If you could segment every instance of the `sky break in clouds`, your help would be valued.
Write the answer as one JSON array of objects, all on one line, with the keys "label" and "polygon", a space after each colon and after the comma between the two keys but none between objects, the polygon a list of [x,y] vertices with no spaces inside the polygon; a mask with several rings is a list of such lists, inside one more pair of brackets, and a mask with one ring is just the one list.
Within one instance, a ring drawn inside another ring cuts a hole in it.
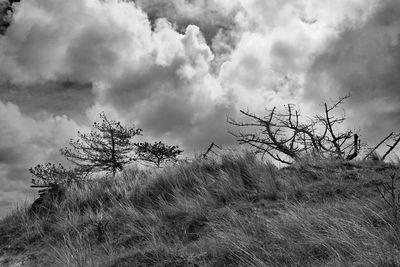
[{"label": "sky break in clouds", "polygon": [[[396,0],[334,0],[327,2],[316,0],[180,0],[174,1],[162,0],[110,1],[104,0],[24,0],[13,5],[14,13],[4,34],[0,36],[0,215],[11,203],[25,199],[29,194],[29,167],[48,161],[62,161],[59,151],[78,130],[87,131],[100,112],[105,111],[111,118],[143,128],[146,138],[179,145],[189,152],[202,151],[213,141],[220,145],[234,145],[235,141],[227,132],[226,116],[237,117],[239,109],[248,109],[261,115],[265,108],[291,103],[299,104],[303,113],[312,114],[321,108],[320,103],[349,93],[353,96],[345,105],[349,128],[362,129],[364,141],[374,143],[389,132],[398,130],[400,119],[400,43],[400,2]],[[0,0],[0,8],[9,2]]]}]

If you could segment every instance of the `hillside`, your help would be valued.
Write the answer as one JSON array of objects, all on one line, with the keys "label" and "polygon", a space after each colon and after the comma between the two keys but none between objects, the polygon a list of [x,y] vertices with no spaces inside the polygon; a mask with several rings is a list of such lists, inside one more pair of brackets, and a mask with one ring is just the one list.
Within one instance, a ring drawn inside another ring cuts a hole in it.
[{"label": "hillside", "polygon": [[54,198],[44,203],[46,209],[32,213],[29,202],[21,205],[0,222],[0,252],[2,266],[400,266],[400,240],[399,229],[393,211],[378,192],[377,185],[383,181],[390,181],[390,177],[398,168],[394,165],[378,162],[348,162],[332,160],[306,159],[289,167],[281,168],[262,162],[249,153],[230,153],[214,159],[199,159],[161,170],[127,170],[115,179],[109,177],[71,186]]}]

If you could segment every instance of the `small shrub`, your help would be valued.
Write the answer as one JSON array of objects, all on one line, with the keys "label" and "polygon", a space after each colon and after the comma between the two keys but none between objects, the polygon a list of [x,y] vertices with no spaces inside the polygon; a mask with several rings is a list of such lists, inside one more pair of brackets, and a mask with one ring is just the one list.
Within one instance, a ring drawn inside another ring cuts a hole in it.
[{"label": "small shrub", "polygon": [[382,199],[383,199],[390,209],[392,218],[392,222],[396,232],[399,232],[400,228],[400,220],[399,216],[400,208],[400,190],[398,187],[398,181],[400,180],[400,176],[399,175],[398,177],[396,173],[394,173],[390,175],[390,181],[386,182],[382,182],[376,186],[379,193]]}]

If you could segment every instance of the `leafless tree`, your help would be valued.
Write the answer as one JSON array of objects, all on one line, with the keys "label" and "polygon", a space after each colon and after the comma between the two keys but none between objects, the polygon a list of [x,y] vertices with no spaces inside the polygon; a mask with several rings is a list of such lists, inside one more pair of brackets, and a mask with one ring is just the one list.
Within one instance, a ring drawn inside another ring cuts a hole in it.
[{"label": "leafless tree", "polygon": [[313,118],[303,121],[299,110],[294,105],[290,104],[286,105],[283,111],[278,111],[276,107],[268,110],[266,115],[262,117],[240,109],[240,113],[248,119],[244,122],[240,122],[232,118],[228,118],[228,123],[246,131],[230,132],[237,139],[240,144],[246,144],[251,146],[257,153],[267,154],[277,161],[287,164],[299,159],[303,154],[315,154],[349,160],[354,158],[359,154],[360,143],[358,134],[354,133],[349,130],[343,130],[341,126],[345,120],[345,113],[338,117],[331,114],[350,96],[341,97],[331,105],[325,103],[323,115],[315,115]]},{"label": "leafless tree", "polygon": [[203,159],[204,158],[207,158],[210,153],[213,153],[214,155],[218,155],[217,153],[213,151],[214,146],[215,147],[219,149],[220,150],[222,150],[222,148],[213,142],[212,142],[206,151],[206,152],[202,154]]},{"label": "leafless tree", "polygon": [[400,134],[396,134],[394,138],[395,141],[394,142],[392,145],[388,145],[388,149],[389,148],[384,155],[383,154],[382,160],[386,160],[385,159],[395,148],[399,143],[400,141]]},{"label": "leafless tree", "polygon": [[370,149],[370,151],[364,156],[363,160],[365,160],[371,157],[374,158],[377,156],[376,153],[376,151],[382,144],[393,136],[394,132],[391,132],[391,133],[378,143],[374,148]]}]

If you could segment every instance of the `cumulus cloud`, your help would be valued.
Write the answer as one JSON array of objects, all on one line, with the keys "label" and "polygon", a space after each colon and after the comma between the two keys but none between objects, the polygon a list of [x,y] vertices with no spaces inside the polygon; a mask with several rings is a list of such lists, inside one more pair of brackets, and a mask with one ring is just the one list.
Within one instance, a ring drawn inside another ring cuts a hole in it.
[{"label": "cumulus cloud", "polygon": [[12,200],[19,198],[28,192],[28,184],[30,175],[27,169],[37,164],[49,161],[58,162],[62,162],[63,160],[60,155],[58,149],[66,144],[70,137],[79,129],[85,129],[85,127],[80,127],[74,122],[70,120],[65,116],[53,116],[43,113],[34,118],[22,114],[17,106],[11,103],[4,103],[0,101],[0,159],[1,187],[0,202],[10,200],[10,195]]},{"label": "cumulus cloud", "polygon": [[217,35],[220,30],[233,28],[235,24],[235,16],[241,8],[238,1],[199,0],[190,1],[184,0],[171,1],[165,0],[136,0],[138,7],[148,14],[149,19],[154,26],[159,18],[165,18],[176,26],[178,31],[184,32],[188,25],[197,25],[201,30],[206,40],[207,44],[211,44],[213,38]]},{"label": "cumulus cloud", "polygon": [[[211,63],[214,56],[202,37],[198,27],[189,25],[184,34],[177,34],[166,21],[160,20],[157,25],[153,37],[156,43],[163,42],[163,46],[156,46],[155,56],[144,63],[139,70],[127,69],[125,75],[110,83],[109,87],[98,87],[98,94],[103,103],[111,103],[113,107],[132,121],[136,121],[139,126],[153,136],[175,140],[179,140],[185,147],[193,149],[199,143],[184,137],[196,127],[200,127],[204,120],[220,121],[221,116],[215,116],[215,111],[221,111],[221,105],[228,105],[224,90],[216,79],[209,72]],[[170,47],[169,52],[164,49]],[[224,117],[229,110],[225,110]],[[218,128],[215,132],[221,132]]]},{"label": "cumulus cloud", "polygon": [[[93,114],[99,105],[106,106],[124,120],[129,118],[148,128],[149,133],[159,136],[170,134],[172,139],[178,139],[181,130],[190,128],[206,118],[213,119],[212,112],[225,103],[224,90],[210,71],[215,56],[206,41],[199,27],[189,24],[181,34],[173,24],[164,19],[156,20],[152,29],[145,13],[131,3],[122,3],[118,1],[103,1],[92,0],[80,1],[76,0],[71,2],[59,1],[41,3],[37,1],[23,2],[16,12],[13,23],[4,38],[0,39],[0,55],[3,63],[0,71],[7,76],[12,83],[25,86],[44,85],[50,82],[88,82],[93,84],[96,105],[88,108],[87,114]],[[187,9],[181,7],[182,13],[187,13]]]},{"label": "cumulus cloud", "polygon": [[131,4],[114,1],[103,3],[96,0],[74,1],[46,1],[34,0],[32,1],[23,1],[15,13],[13,21],[4,38],[0,39],[1,63],[0,71],[8,76],[14,83],[29,83],[61,80],[85,82],[90,81],[101,81],[117,77],[122,66],[138,64],[143,54],[147,54],[151,40],[151,32],[146,15]]},{"label": "cumulus cloud", "polygon": [[[341,95],[351,92],[352,96],[347,107],[349,120],[349,125],[356,125],[362,129],[366,136],[367,140],[371,141],[392,131],[398,131],[400,108],[399,109],[400,93],[399,89],[400,83],[399,71],[400,61],[400,37],[400,3],[396,1],[380,1],[376,6],[376,10],[365,23],[356,27],[349,27],[341,32],[339,38],[328,44],[324,52],[319,55],[314,62],[309,74],[307,82],[308,90],[306,96],[317,95],[322,99],[334,94]],[[321,84],[325,84],[325,90],[322,89]]]},{"label": "cumulus cloud", "polygon": [[[330,1],[329,4],[318,1],[240,1],[245,11],[237,19],[243,30],[243,35],[232,54],[231,59],[222,64],[220,82],[233,89],[239,99],[246,99],[239,105],[244,106],[252,99],[252,107],[260,112],[267,104],[272,105],[290,102],[298,102],[302,95],[308,91],[306,80],[316,58],[325,52],[329,43],[340,38],[343,31],[349,28],[354,28],[364,23],[374,9],[376,1]],[[253,97],[247,94],[256,95]]]},{"label": "cumulus cloud", "polygon": [[[35,119],[22,114],[17,106],[11,103],[4,103],[0,102],[0,112],[2,115],[0,119],[0,151],[8,153],[14,156],[6,158],[9,162],[15,162],[14,158],[24,161],[42,160],[45,155],[53,154],[58,151],[57,147],[59,147],[79,128],[77,124],[70,120],[65,116],[53,116],[45,114],[39,114]],[[45,151],[47,153],[41,153]]]},{"label": "cumulus cloud", "polygon": [[241,36],[241,28],[236,17],[244,10],[238,0],[196,0],[192,1],[182,0],[175,1],[161,0],[136,0],[137,5],[147,14],[153,26],[157,28],[158,20],[164,18],[173,24],[174,29],[180,33],[185,33],[187,26],[192,25],[198,26],[208,45],[212,50],[215,56],[211,66],[213,73],[218,73],[221,64],[228,59],[231,53],[235,48]]}]

